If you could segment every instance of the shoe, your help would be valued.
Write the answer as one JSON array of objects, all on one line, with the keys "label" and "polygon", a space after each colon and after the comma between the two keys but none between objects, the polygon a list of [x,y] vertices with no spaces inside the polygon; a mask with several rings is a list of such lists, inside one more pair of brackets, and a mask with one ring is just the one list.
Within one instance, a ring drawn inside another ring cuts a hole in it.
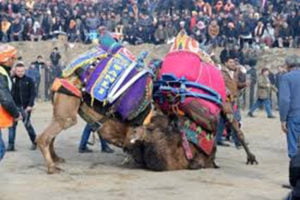
[{"label": "shoe", "polygon": [[217,142],[217,144],[218,146],[229,147],[230,145],[226,143],[222,142]]},{"label": "shoe", "polygon": [[10,151],[12,151],[10,152],[15,151],[15,149],[14,145],[8,145],[7,149],[5,150]]},{"label": "shoe", "polygon": [[37,146],[34,142],[30,148],[30,150],[34,151],[35,150],[37,149]]},{"label": "shoe", "polygon": [[289,184],[282,184],[282,188],[288,189],[292,189],[292,186]]},{"label": "shoe", "polygon": [[87,148],[83,149],[79,149],[79,153],[92,153],[93,151],[91,149]]},{"label": "shoe", "polygon": [[247,115],[250,117],[254,118],[256,116],[252,115],[254,114],[250,112],[249,111]]},{"label": "shoe", "polygon": [[101,152],[106,153],[114,153],[114,150],[109,147],[105,147],[107,148],[103,148],[101,151]]},{"label": "shoe", "polygon": [[271,119],[277,118],[275,116],[272,115],[270,116],[267,117]]}]

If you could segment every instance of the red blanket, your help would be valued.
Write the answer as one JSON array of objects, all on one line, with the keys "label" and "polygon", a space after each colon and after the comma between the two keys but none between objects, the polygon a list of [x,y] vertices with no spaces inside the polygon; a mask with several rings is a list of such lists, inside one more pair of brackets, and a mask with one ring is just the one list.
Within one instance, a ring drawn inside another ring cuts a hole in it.
[{"label": "red blanket", "polygon": [[[160,76],[163,74],[173,74],[179,78],[184,77],[190,81],[196,82],[203,85],[210,87],[221,95],[223,102],[226,97],[226,92],[225,83],[222,76],[221,71],[216,67],[210,64],[201,61],[201,58],[196,54],[192,52],[186,51],[175,51],[168,54],[164,59],[163,65],[160,71]],[[185,104],[189,103],[192,100],[200,101],[199,102],[210,110],[210,112],[217,115],[220,111],[220,107],[215,104],[205,100],[192,98],[187,98],[184,103]],[[192,89],[190,90],[202,94],[206,92],[198,89]]]}]

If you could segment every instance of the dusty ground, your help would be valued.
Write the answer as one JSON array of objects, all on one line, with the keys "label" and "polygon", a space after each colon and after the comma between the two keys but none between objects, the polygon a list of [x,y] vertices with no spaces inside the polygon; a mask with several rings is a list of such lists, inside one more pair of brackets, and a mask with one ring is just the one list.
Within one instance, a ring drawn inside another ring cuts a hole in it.
[{"label": "dusty ground", "polygon": [[[105,199],[136,199],[179,200],[183,199],[230,200],[272,200],[283,199],[289,190],[281,188],[281,184],[288,182],[288,160],[286,154],[284,135],[280,132],[278,119],[273,120],[265,118],[264,113],[257,113],[258,117],[254,119],[244,117],[243,125],[249,142],[260,163],[258,166],[245,166],[245,155],[243,151],[232,148],[218,148],[217,161],[221,168],[190,171],[188,170],[165,172],[154,172],[136,168],[131,164],[123,166],[121,164],[125,156],[120,149],[115,148],[116,154],[104,154],[100,152],[98,144],[92,147],[95,153],[87,154],[81,154],[77,152],[80,135],[84,125],[82,121],[74,127],[64,132],[58,137],[56,145],[58,153],[68,161],[61,166],[65,171],[59,175],[47,175],[43,160],[39,151],[29,151],[30,144],[29,138],[25,132],[23,126],[19,126],[16,144],[17,152],[7,153],[5,158],[0,164],[0,200],[63,200],[70,199],[74,200]],[[51,106],[47,103],[40,103],[36,107],[33,117],[33,123],[39,133],[50,120]],[[8,134],[4,133],[5,141]]]}]

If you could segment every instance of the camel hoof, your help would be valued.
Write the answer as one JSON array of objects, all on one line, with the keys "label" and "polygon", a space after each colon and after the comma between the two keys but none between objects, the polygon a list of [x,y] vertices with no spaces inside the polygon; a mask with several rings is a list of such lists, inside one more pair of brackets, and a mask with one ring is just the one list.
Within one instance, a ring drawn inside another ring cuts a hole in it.
[{"label": "camel hoof", "polygon": [[49,175],[54,174],[58,174],[63,170],[61,168],[54,166],[53,167],[49,167],[48,169],[48,173]]},{"label": "camel hoof", "polygon": [[256,164],[257,166],[258,162],[256,159],[255,155],[253,154],[249,154],[247,159],[247,163],[245,164],[249,165],[248,164],[252,165]]},{"label": "camel hoof", "polygon": [[66,162],[64,158],[58,157],[54,159],[54,162],[57,163],[65,163]]}]

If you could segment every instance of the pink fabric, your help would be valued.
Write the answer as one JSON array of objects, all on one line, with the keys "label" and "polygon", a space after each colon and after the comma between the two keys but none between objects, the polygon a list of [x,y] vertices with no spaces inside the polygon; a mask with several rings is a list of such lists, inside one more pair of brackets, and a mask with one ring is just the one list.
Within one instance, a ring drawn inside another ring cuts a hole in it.
[{"label": "pink fabric", "polygon": [[[164,60],[162,67],[160,71],[160,76],[163,74],[173,74],[179,78],[184,77],[190,81],[196,82],[204,85],[209,87],[213,89],[221,95],[223,102],[225,101],[226,96],[226,92],[225,83],[222,76],[221,71],[214,66],[210,64],[205,63],[200,60],[199,56],[191,52],[183,51],[178,51],[176,52],[172,52],[167,55]],[[203,105],[207,106],[213,114],[217,114],[220,112],[220,108],[215,104],[202,99],[197,98],[197,100]],[[192,89],[192,91],[200,93],[204,93],[204,91],[196,89]],[[195,98],[187,98],[184,103],[188,103]]]}]

